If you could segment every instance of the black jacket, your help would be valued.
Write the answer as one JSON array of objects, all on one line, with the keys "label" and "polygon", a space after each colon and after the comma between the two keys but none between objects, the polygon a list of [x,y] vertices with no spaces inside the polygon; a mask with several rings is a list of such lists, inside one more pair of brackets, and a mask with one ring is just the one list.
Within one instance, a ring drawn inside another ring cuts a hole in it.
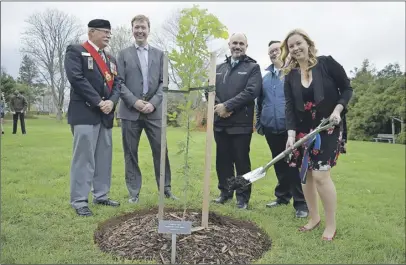
[{"label": "black jacket", "polygon": [[253,133],[253,127],[255,99],[259,94],[262,88],[262,77],[259,65],[251,58],[245,55],[240,59],[238,64],[235,67],[231,68],[231,57],[227,57],[224,63],[221,64],[216,67],[216,91],[215,104],[223,103],[228,111],[232,111],[233,112],[229,118],[222,118],[215,114],[214,121],[214,126],[217,131],[226,128],[234,128],[234,133]]},{"label": "black jacket", "polygon": [[13,96],[10,101],[10,110],[16,112],[22,112],[27,110],[28,104],[26,98],[22,95],[21,94],[17,96]]},{"label": "black jacket", "polygon": [[[346,108],[348,103],[352,96],[353,90],[349,80],[343,67],[330,56],[320,56],[317,58],[318,62],[312,69],[313,84],[314,90],[314,97],[316,105],[316,109],[326,118],[330,116],[337,104],[342,104],[344,108],[342,116],[346,113],[347,109]],[[302,95],[301,75],[298,69],[293,69],[286,77],[284,86],[286,103],[285,107],[286,117],[286,124],[287,130],[296,130],[296,124],[301,121],[304,113],[304,103]]]},{"label": "black jacket", "polygon": [[[68,110],[68,123],[72,125],[95,125],[101,123],[107,128],[112,128],[114,119],[114,109],[107,115],[102,112],[98,106],[100,101],[110,99],[116,107],[120,93],[120,83],[117,77],[116,71],[109,70],[113,73],[114,79],[113,88],[110,92],[103,76],[95,60],[93,60],[93,68],[89,63],[89,56],[87,51],[82,45],[68,45],[66,52],[64,65],[67,77],[71,85],[70,96],[70,100]],[[111,68],[111,63],[117,65],[114,57],[106,54],[108,67]]]}]

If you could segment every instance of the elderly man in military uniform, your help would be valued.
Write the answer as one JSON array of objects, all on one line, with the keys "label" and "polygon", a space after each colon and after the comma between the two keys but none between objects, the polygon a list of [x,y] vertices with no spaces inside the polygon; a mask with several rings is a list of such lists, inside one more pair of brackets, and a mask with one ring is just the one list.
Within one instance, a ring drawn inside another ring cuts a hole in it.
[{"label": "elderly man in military uniform", "polygon": [[68,46],[64,63],[67,77],[71,85],[68,113],[68,119],[73,135],[73,154],[70,174],[71,182],[70,203],[80,217],[93,215],[88,206],[88,194],[92,191],[94,204],[109,206],[120,206],[118,202],[109,199],[108,194],[110,190],[112,166],[112,131],[114,116],[114,110],[119,98],[120,90],[120,82],[117,77],[116,61],[113,57],[105,52],[104,48],[108,45],[111,35],[111,26],[109,21],[101,19],[96,19],[88,22],[88,40],[82,44]]}]

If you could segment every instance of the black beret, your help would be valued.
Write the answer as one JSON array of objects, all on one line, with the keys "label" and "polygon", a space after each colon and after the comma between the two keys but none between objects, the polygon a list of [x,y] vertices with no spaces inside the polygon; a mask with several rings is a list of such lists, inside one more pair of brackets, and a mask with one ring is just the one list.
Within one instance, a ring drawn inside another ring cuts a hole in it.
[{"label": "black beret", "polygon": [[111,26],[109,21],[108,20],[98,19],[93,19],[95,20],[91,20],[88,24],[88,27],[94,28],[98,28],[111,29]]}]

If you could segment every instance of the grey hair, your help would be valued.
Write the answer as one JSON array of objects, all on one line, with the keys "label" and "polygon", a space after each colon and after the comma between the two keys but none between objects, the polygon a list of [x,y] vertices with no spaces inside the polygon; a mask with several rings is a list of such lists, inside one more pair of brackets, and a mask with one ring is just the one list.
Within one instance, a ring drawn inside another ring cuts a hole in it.
[{"label": "grey hair", "polygon": [[242,33],[236,32],[238,33],[234,33],[230,36],[230,40],[234,35],[238,34],[242,34],[244,37],[247,43],[248,43],[248,41],[247,36],[243,33]]}]

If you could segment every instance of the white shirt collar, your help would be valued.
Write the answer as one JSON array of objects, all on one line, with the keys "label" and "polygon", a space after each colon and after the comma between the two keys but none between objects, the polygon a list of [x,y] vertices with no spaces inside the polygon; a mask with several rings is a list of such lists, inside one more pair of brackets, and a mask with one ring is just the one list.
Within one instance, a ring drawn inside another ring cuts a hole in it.
[{"label": "white shirt collar", "polygon": [[95,51],[104,50],[102,49],[101,49],[91,41],[89,39],[88,42],[97,50]]},{"label": "white shirt collar", "polygon": [[[147,44],[143,47],[145,50],[149,50],[149,45]],[[138,49],[140,47],[142,47],[136,43],[134,43],[135,47]]]},{"label": "white shirt collar", "polygon": [[275,67],[274,68],[274,72],[278,77],[279,75],[280,70]]}]

